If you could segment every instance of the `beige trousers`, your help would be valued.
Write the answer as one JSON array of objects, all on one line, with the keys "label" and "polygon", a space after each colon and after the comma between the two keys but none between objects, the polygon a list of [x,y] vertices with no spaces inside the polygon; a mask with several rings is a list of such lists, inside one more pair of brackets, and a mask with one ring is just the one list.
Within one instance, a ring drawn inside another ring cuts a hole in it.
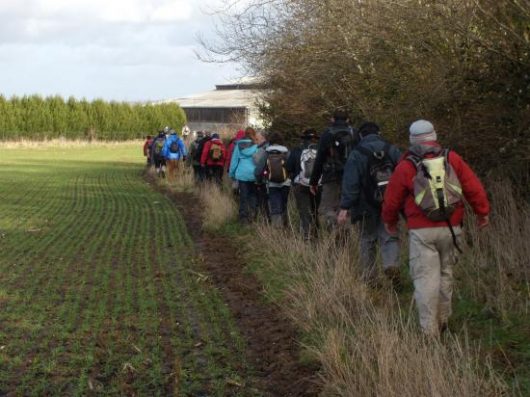
[{"label": "beige trousers", "polygon": [[[447,322],[451,312],[451,301],[453,289],[453,265],[456,261],[456,252],[450,230],[446,227],[414,229],[409,231],[410,244],[409,253],[409,262],[411,274],[415,288],[414,295],[418,310],[420,324],[425,334],[432,336],[438,336],[441,325]],[[454,227],[455,234],[460,240],[461,232],[461,227]]]},{"label": "beige trousers", "polygon": [[168,179],[169,180],[173,182],[176,180],[177,173],[179,168],[179,160],[167,160],[166,163],[167,167]]}]

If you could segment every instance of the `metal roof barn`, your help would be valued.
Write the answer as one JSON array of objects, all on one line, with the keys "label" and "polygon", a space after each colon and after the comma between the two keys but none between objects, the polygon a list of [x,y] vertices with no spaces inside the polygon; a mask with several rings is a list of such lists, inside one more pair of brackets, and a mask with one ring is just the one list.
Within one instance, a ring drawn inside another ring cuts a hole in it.
[{"label": "metal roof barn", "polygon": [[176,98],[160,102],[158,103],[177,102],[186,113],[189,128],[194,131],[202,130],[217,131],[223,133],[232,133],[236,130],[251,125],[261,129],[264,126],[258,110],[258,103],[262,98],[264,91],[256,81],[247,79],[243,81],[221,85],[216,85],[216,89],[182,98]]}]

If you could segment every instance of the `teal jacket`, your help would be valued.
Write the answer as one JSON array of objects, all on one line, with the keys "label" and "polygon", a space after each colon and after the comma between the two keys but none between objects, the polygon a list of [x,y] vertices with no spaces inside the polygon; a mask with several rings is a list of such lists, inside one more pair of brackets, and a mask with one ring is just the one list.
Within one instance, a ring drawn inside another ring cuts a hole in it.
[{"label": "teal jacket", "polygon": [[244,139],[238,140],[235,145],[229,169],[229,175],[232,179],[249,182],[255,182],[255,177],[254,172],[256,167],[253,156],[256,152],[258,147],[249,139]]}]

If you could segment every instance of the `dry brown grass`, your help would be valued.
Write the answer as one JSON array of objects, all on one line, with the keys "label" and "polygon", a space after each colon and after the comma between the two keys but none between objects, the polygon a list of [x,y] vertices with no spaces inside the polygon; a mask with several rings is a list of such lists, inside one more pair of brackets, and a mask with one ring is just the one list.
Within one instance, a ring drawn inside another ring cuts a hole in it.
[{"label": "dry brown grass", "polygon": [[505,318],[508,311],[528,315],[530,310],[530,207],[527,202],[517,199],[518,195],[514,193],[509,183],[505,181],[490,181],[486,184],[491,195],[492,210],[491,219],[491,226],[481,232],[477,230],[474,217],[468,213],[466,227],[468,248],[460,260],[460,264],[457,269],[462,273],[462,279],[467,288],[471,289],[474,299],[485,304],[489,308]]},{"label": "dry brown grass", "polygon": [[[282,232],[260,223],[252,240],[260,242],[249,247],[251,261],[259,264],[255,270],[275,299],[280,294],[281,308],[306,335],[305,344],[308,351],[321,363],[324,388],[323,395],[341,396],[500,396],[514,393],[490,364],[488,354],[469,342],[464,331],[444,337],[441,341],[425,339],[418,328],[413,301],[405,301],[394,293],[387,283],[382,290],[372,290],[361,281],[358,264],[359,258],[358,236],[353,232],[347,245],[338,244],[332,235],[309,245],[298,236],[296,225]],[[514,196],[505,184],[487,183],[492,197],[492,224],[489,229],[478,234],[472,216],[466,229],[468,245],[455,269],[458,293],[470,294],[472,299],[500,313],[513,312],[528,316],[528,267],[530,227],[528,204],[515,202]],[[205,213],[205,227],[214,231],[236,215],[236,204],[227,192],[211,185],[206,185],[200,193]]]},{"label": "dry brown grass", "polygon": [[216,231],[224,225],[236,219],[237,215],[237,207],[235,202],[230,193],[215,183],[211,182],[208,182],[201,185],[199,192],[200,199],[203,205],[204,210],[203,215],[203,228],[209,231]]},{"label": "dry brown grass", "polygon": [[192,192],[195,187],[195,183],[193,174],[193,170],[189,167],[182,164],[176,169],[175,177],[172,179],[168,177],[166,168],[166,178],[158,178],[154,169],[154,167],[150,167],[149,173],[154,177],[158,179],[159,183],[162,187],[166,188],[170,191],[175,192]]},{"label": "dry brown grass", "polygon": [[357,267],[358,255],[357,237],[354,232],[346,248],[337,249],[335,241],[330,238],[310,246],[290,233],[281,233],[263,225],[257,232],[261,247],[259,255],[266,272],[278,274],[284,289],[283,308],[297,325],[313,337],[307,347],[322,364],[326,395],[355,396],[501,396],[507,389],[502,380],[484,362],[479,365],[477,352],[451,336],[442,342],[425,339],[418,330],[411,307],[404,310],[391,290],[375,291],[368,289],[360,279]]}]

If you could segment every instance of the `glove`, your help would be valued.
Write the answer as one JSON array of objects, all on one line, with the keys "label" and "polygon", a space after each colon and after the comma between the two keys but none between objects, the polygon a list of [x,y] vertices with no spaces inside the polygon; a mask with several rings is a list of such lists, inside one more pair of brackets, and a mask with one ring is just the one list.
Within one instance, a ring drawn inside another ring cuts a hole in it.
[{"label": "glove", "polygon": [[397,223],[392,225],[387,223],[384,223],[384,227],[386,231],[389,235],[394,237],[398,235]]},{"label": "glove", "polygon": [[310,192],[311,194],[316,196],[318,192],[318,186],[312,185],[310,187]]},{"label": "glove", "polygon": [[479,229],[482,229],[488,226],[489,224],[489,215],[484,215],[486,216],[479,216],[477,219],[477,225]]}]

